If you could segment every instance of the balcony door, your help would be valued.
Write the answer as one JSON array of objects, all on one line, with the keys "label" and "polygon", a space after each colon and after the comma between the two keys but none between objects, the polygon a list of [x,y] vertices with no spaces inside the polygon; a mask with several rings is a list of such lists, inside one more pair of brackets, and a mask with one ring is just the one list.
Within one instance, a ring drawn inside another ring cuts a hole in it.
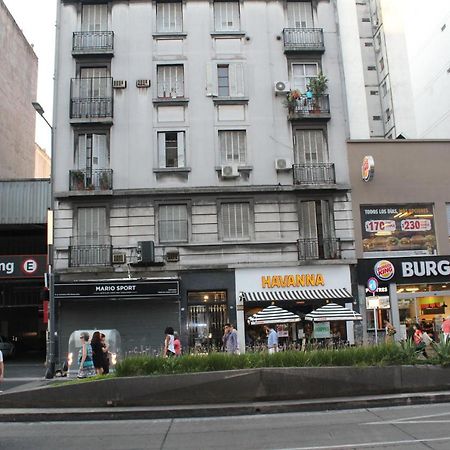
[{"label": "balcony door", "polygon": [[80,134],[77,136],[76,159],[77,168],[85,173],[86,186],[92,185],[97,186],[101,171],[109,168],[109,161],[108,138],[106,133],[89,133],[85,134]]},{"label": "balcony door", "polygon": [[81,31],[86,32],[91,32],[108,31],[108,8],[107,4],[98,4],[96,5],[91,4],[82,6],[81,23]]},{"label": "balcony door", "polygon": [[80,97],[87,99],[101,99],[106,97],[109,95],[108,86],[108,80],[110,76],[108,67],[84,67],[80,69]]},{"label": "balcony door", "polygon": [[328,163],[328,155],[327,144],[324,131],[320,129],[316,130],[296,130],[294,136],[294,160],[295,164],[306,165],[310,165],[324,163]]},{"label": "balcony door", "polygon": [[318,63],[314,62],[306,62],[304,63],[295,63],[291,65],[291,77],[292,85],[293,89],[299,90],[303,94],[305,94],[307,85],[309,85],[312,78],[316,78],[318,74],[319,68]]},{"label": "balcony door", "polygon": [[312,8],[311,2],[303,1],[288,1],[287,4],[287,8],[288,28],[314,28]]},{"label": "balcony door", "polygon": [[77,220],[77,237],[78,245],[93,246],[103,245],[105,241],[107,225],[106,216],[106,208],[102,207],[86,208],[82,207],[77,210],[78,215]]}]

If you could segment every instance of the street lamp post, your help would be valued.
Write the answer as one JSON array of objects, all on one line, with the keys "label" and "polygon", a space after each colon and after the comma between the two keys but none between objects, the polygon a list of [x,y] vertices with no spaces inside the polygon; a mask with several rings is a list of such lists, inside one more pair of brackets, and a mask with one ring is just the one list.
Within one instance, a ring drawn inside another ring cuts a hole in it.
[{"label": "street lamp post", "polygon": [[46,363],[46,369],[45,378],[50,379],[54,377],[56,365],[56,320],[55,316],[56,310],[54,292],[54,275],[53,271],[54,267],[53,230],[54,198],[54,163],[55,159],[54,144],[54,128],[44,116],[44,110],[38,102],[32,102],[32,105],[35,110],[43,119],[50,128],[51,132],[51,171],[50,184],[51,192],[50,207],[47,218],[47,248],[48,270],[49,307],[48,334],[48,339]]}]

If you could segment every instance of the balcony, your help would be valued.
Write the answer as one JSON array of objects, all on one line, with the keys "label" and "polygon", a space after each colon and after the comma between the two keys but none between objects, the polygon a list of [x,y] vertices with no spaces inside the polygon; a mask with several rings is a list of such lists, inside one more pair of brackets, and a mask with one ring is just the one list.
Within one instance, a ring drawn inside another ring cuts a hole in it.
[{"label": "balcony", "polygon": [[79,191],[88,190],[105,191],[112,190],[113,186],[113,173],[112,169],[99,169],[93,170],[86,169],[82,170],[69,170],[69,191]]},{"label": "balcony", "polygon": [[285,53],[313,51],[324,53],[325,49],[324,45],[323,28],[287,28],[283,30],[284,50]]},{"label": "balcony", "polygon": [[323,121],[327,121],[331,119],[330,111],[329,94],[322,94],[322,95],[309,98],[305,95],[301,95],[295,102],[288,105],[288,118],[292,121],[308,119],[311,120],[317,119]]},{"label": "balcony", "polygon": [[73,32],[73,41],[72,54],[73,56],[94,55],[106,55],[113,56],[114,52],[114,33],[111,31],[82,31],[82,32]]},{"label": "balcony", "polygon": [[341,251],[339,239],[333,238],[325,238],[321,239],[315,238],[310,238],[306,239],[297,239],[298,259],[302,261],[323,259],[328,260],[337,259],[341,259]]},{"label": "balcony", "polygon": [[70,238],[69,255],[69,267],[109,266],[111,266],[112,260],[112,253],[111,236],[100,236],[93,238],[82,236],[74,236]]},{"label": "balcony", "polygon": [[71,94],[70,115],[71,123],[101,122],[102,123],[112,123],[113,113],[113,99],[112,78],[108,77],[102,78],[75,78],[71,80]]},{"label": "balcony", "polygon": [[293,181],[294,185],[333,185],[336,183],[335,174],[335,167],[333,163],[312,163],[308,164],[293,164]]}]

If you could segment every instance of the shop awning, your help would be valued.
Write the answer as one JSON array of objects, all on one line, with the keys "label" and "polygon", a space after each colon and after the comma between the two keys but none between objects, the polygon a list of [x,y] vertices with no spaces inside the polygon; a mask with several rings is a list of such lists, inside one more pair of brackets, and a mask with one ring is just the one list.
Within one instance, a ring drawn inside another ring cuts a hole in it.
[{"label": "shop awning", "polygon": [[283,291],[264,291],[242,292],[240,293],[241,299],[247,302],[287,301],[316,300],[353,300],[352,296],[344,287],[339,289],[311,289]]},{"label": "shop awning", "polygon": [[251,325],[275,324],[286,323],[299,322],[300,318],[298,315],[274,305],[272,305],[253,315],[248,318],[248,323]]},{"label": "shop awning", "polygon": [[339,305],[334,303],[330,303],[309,313],[305,316],[305,320],[316,322],[341,321],[358,321],[362,320],[362,315],[352,310]]}]

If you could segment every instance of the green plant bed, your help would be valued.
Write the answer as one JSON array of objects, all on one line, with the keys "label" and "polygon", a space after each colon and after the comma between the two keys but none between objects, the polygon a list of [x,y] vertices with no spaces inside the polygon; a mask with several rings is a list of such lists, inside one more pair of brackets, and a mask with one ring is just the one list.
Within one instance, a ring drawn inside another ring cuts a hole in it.
[{"label": "green plant bed", "polygon": [[171,358],[136,356],[126,358],[116,366],[116,376],[121,377],[151,375],[176,374],[186,373],[220,371],[243,369],[279,367],[309,367],[354,366],[358,367],[371,366],[430,364],[441,364],[441,360],[437,358],[422,359],[410,342],[398,344],[389,344],[367,347],[354,347],[334,350],[290,351],[281,352],[270,355],[266,352],[254,353],[248,353],[241,355],[231,355],[224,353],[211,353],[207,355],[186,355],[176,358]]}]

